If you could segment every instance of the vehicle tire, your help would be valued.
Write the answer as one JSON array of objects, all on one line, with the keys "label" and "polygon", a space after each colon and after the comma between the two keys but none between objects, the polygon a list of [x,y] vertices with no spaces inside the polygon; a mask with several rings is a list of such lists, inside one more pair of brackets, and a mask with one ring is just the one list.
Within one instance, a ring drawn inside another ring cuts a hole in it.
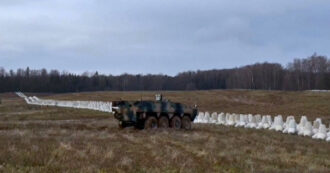
[{"label": "vehicle tire", "polygon": [[158,123],[156,118],[154,116],[150,116],[145,120],[144,127],[146,129],[154,129],[158,127]]},{"label": "vehicle tire", "polygon": [[187,130],[191,129],[191,120],[188,116],[184,116],[182,119],[182,128]]},{"label": "vehicle tire", "polygon": [[158,121],[158,127],[161,128],[168,128],[169,126],[169,120],[167,116],[161,116]]},{"label": "vehicle tire", "polygon": [[171,127],[174,129],[180,129],[181,127],[181,118],[177,116],[174,116],[171,120]]}]

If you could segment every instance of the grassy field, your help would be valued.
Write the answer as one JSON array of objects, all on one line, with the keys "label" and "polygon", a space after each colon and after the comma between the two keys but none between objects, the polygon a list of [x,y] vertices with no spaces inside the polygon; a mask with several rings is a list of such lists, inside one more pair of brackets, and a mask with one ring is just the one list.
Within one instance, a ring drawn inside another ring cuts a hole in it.
[{"label": "grassy field", "polygon": [[[87,110],[79,110],[66,108],[44,107],[26,105],[24,101],[11,93],[1,94],[2,102],[0,106],[0,172],[330,172],[330,143],[294,135],[287,135],[272,131],[236,128],[212,125],[194,125],[191,131],[165,129],[151,130],[136,130],[132,128],[121,130],[117,128],[117,122],[111,114]],[[192,105],[197,104],[201,111],[238,113],[269,114],[273,116],[278,114],[296,116],[296,121],[302,115],[307,115],[310,121],[318,117],[328,124],[330,120],[330,93],[297,92],[228,90],[222,91],[162,92],[168,99]],[[149,100],[153,99],[155,92],[87,92],[85,93],[61,94],[56,95],[27,93],[27,95],[37,95],[42,98],[65,100],[95,100],[99,101],[128,100],[142,99]]]}]

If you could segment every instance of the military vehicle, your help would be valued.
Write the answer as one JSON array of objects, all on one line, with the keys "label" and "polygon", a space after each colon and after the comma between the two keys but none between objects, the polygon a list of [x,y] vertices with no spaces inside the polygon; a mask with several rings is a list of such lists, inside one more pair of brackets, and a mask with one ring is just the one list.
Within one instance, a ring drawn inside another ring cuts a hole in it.
[{"label": "military vehicle", "polygon": [[129,126],[133,126],[139,129],[165,128],[169,128],[169,127],[177,129],[183,128],[184,129],[191,129],[191,123],[195,118],[198,111],[196,106],[193,108],[187,106],[180,103],[176,103],[163,99],[162,95],[158,94],[157,93],[155,101],[117,101],[113,102],[113,108],[114,116],[119,122],[119,127],[124,128]]}]

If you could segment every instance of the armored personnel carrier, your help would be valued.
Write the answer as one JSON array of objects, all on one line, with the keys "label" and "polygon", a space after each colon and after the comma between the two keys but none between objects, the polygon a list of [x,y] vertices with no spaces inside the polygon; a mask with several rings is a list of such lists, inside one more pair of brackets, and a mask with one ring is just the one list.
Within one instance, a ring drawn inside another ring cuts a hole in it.
[{"label": "armored personnel carrier", "polygon": [[183,128],[184,129],[191,129],[191,123],[195,118],[198,111],[196,106],[193,108],[187,106],[180,103],[176,103],[163,99],[162,95],[158,94],[155,101],[117,101],[113,102],[113,108],[114,116],[119,122],[119,127],[124,128],[130,126],[134,126],[139,129],[164,128],[169,128],[169,127],[177,129]]}]

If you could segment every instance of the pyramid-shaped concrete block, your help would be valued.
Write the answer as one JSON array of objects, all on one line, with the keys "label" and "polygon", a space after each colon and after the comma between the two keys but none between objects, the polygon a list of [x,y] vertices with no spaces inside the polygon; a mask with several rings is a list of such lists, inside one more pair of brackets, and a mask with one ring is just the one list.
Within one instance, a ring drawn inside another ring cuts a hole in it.
[{"label": "pyramid-shaped concrete block", "polygon": [[313,132],[314,134],[318,133],[319,128],[322,123],[322,122],[321,118],[316,118],[313,123]]},{"label": "pyramid-shaped concrete block", "polygon": [[201,122],[204,123],[210,123],[210,116],[209,112],[205,112],[203,121]]},{"label": "pyramid-shaped concrete block", "polygon": [[311,122],[307,121],[305,125],[303,130],[303,134],[301,135],[306,136],[312,136],[313,135],[313,131]]},{"label": "pyramid-shaped concrete block", "polygon": [[214,123],[213,124],[217,123],[218,117],[218,116],[217,112],[213,112],[211,115],[211,118],[210,123]]},{"label": "pyramid-shaped concrete block", "polygon": [[204,116],[204,113],[203,112],[199,112],[197,116],[194,121],[194,123],[199,123],[203,120]]},{"label": "pyramid-shaped concrete block", "polygon": [[304,131],[307,121],[308,121],[306,116],[302,116],[298,125],[297,126],[298,135],[303,135]]},{"label": "pyramid-shaped concrete block", "polygon": [[229,114],[228,119],[226,123],[227,126],[231,126],[235,125],[235,115],[233,114]]},{"label": "pyramid-shaped concrete block", "polygon": [[218,116],[218,120],[217,124],[224,125],[226,122],[226,118],[224,113],[220,113]]},{"label": "pyramid-shaped concrete block", "polygon": [[294,117],[292,116],[288,116],[286,119],[286,121],[283,126],[284,128],[285,129],[281,132],[285,133],[288,133],[289,125],[292,119],[293,121],[294,119]]},{"label": "pyramid-shaped concrete block", "polygon": [[291,119],[289,123],[288,132],[286,133],[291,134],[295,134],[297,131],[296,127],[297,127],[295,120],[296,119]]},{"label": "pyramid-shaped concrete block", "polygon": [[324,124],[320,124],[318,132],[313,135],[312,138],[315,139],[320,139],[325,140],[327,137],[327,130],[325,125]]},{"label": "pyramid-shaped concrete block", "polygon": [[258,123],[257,128],[258,129],[262,129],[265,123],[266,125],[267,121],[267,118],[264,114],[264,116],[262,116],[261,121]]}]

